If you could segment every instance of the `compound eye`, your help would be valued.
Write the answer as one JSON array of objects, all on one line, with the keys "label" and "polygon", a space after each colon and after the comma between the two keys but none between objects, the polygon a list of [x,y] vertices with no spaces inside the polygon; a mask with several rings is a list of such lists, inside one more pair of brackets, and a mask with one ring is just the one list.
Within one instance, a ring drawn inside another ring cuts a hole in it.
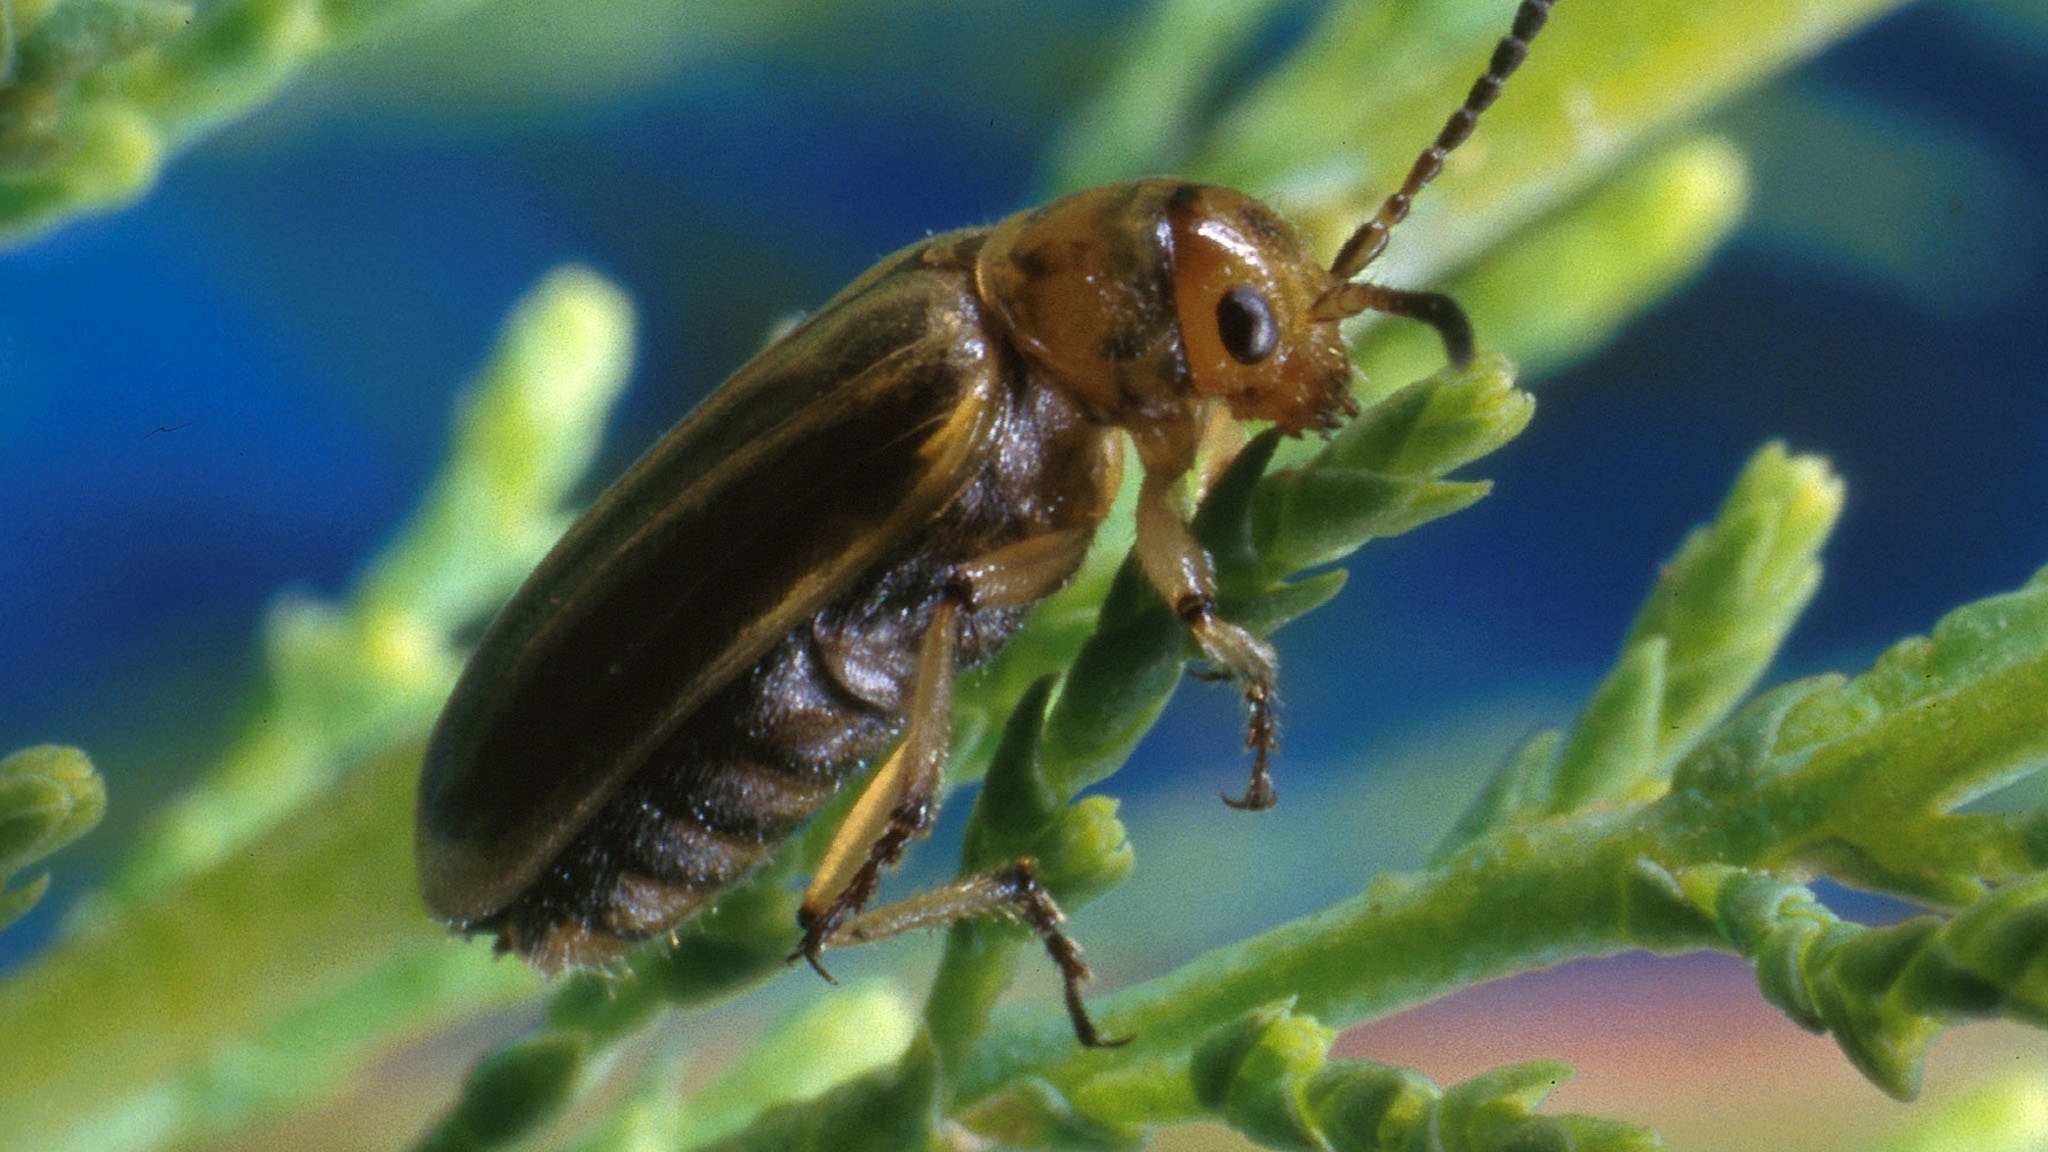
[{"label": "compound eye", "polygon": [[1248,365],[1262,362],[1275,351],[1278,341],[1278,329],[1270,303],[1258,289],[1240,284],[1226,292],[1217,303],[1218,333],[1225,350],[1237,362]]}]

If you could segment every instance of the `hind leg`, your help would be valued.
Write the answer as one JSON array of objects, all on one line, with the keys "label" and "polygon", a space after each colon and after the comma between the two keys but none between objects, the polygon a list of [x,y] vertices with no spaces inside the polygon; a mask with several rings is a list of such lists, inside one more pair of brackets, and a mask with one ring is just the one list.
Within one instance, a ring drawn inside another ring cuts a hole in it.
[{"label": "hind leg", "polygon": [[1081,1007],[1079,988],[1090,977],[1077,948],[1058,928],[1064,917],[1038,880],[1034,862],[1025,860],[862,916],[862,910],[877,890],[882,871],[899,861],[909,842],[928,833],[936,810],[936,794],[951,739],[951,713],[960,614],[971,609],[1029,606],[1058,588],[1078,566],[1093,534],[1086,529],[1033,536],[959,566],[942,594],[921,647],[905,738],[865,787],[827,849],[798,913],[806,935],[791,959],[802,958],[829,980],[820,958],[826,947],[857,943],[991,913],[1013,913],[1037,930],[1062,974],[1078,1037],[1090,1047],[1106,1044]]}]

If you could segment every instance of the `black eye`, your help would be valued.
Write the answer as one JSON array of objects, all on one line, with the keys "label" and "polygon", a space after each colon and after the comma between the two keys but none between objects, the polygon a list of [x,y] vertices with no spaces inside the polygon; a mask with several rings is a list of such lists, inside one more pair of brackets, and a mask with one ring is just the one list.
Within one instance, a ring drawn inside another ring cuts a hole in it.
[{"label": "black eye", "polygon": [[1244,364],[1256,364],[1271,355],[1277,346],[1278,332],[1270,304],[1261,292],[1249,286],[1240,285],[1224,294],[1217,304],[1218,332],[1226,351],[1237,361]]}]

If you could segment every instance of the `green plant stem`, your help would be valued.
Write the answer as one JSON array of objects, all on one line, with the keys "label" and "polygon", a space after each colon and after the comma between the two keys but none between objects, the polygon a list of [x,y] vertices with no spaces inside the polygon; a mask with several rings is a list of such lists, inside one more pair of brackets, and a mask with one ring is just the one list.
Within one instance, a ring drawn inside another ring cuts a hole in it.
[{"label": "green plant stem", "polygon": [[1608,955],[1640,946],[1644,918],[1653,916],[1662,950],[1706,948],[1718,940],[1709,921],[1679,910],[1653,868],[1635,885],[1616,879],[1633,875],[1640,848],[1632,822],[1601,814],[1518,833],[1423,876],[1385,881],[1336,907],[1207,954],[1165,976],[1093,1001],[1105,1029],[1135,1038],[1129,1048],[1110,1053],[1081,1052],[1047,1012],[999,1014],[997,1026],[958,1073],[956,1098],[966,1107],[1026,1076],[1042,1078],[1061,1090],[1092,1120],[1114,1125],[1192,1120],[1201,1114],[1191,1094],[1162,1115],[1157,1096],[1127,1096],[1126,1085],[1183,1078],[1189,1048],[1205,1032],[1291,992],[1301,1012],[1339,1027],[1443,996],[1458,988],[1578,957]]},{"label": "green plant stem", "polygon": [[184,881],[148,904],[123,909],[88,933],[70,935],[0,987],[0,1021],[6,1021],[6,1056],[0,1054],[0,1148],[53,1147],[56,1133],[90,1130],[100,1112],[110,1117],[137,1096],[234,1037],[254,1032],[289,1007],[361,976],[405,947],[452,947],[418,912],[412,897],[410,830],[404,823],[369,816],[404,808],[414,786],[418,750],[408,748],[348,778],[319,804],[244,849],[239,867],[215,869]]},{"label": "green plant stem", "polygon": [[2048,695],[2048,630],[2038,626],[2048,592],[2048,573],[2018,591],[1957,610],[1926,638],[1905,640],[1856,681],[1823,676],[1785,686],[1754,701],[1677,767],[1669,793],[1651,803],[1505,827],[1468,845],[1428,872],[1384,880],[1332,909],[1205,955],[1174,972],[1093,1002],[1106,1030],[1136,1036],[1130,1047],[1111,1052],[1076,1050],[1058,1015],[1042,1007],[1004,1013],[957,1074],[955,1101],[971,1111],[1012,1085],[1036,1079],[1051,1084],[1090,1120],[1114,1128],[1197,1116],[1192,1095],[1155,1088],[1178,1081],[1195,1037],[1289,994],[1303,1013],[1338,1028],[1438,997],[1461,987],[1565,961],[1639,948],[1665,953],[1738,947],[1718,920],[1712,894],[1690,892],[1674,873],[1695,863],[1766,870],[1830,865],[1835,874],[1895,894],[1960,905],[1993,881],[2030,875],[2043,863],[2038,814],[2001,817],[1943,815],[1946,808],[2010,778],[2016,768],[2048,762],[2048,726],[2027,722]]},{"label": "green plant stem", "polygon": [[[531,994],[538,981],[518,966],[492,963],[485,947],[459,948],[421,912],[413,873],[411,815],[423,735],[457,667],[453,635],[512,587],[562,528],[561,502],[595,455],[604,415],[621,390],[631,345],[632,310],[620,292],[590,272],[569,267],[544,278],[512,316],[457,428],[454,455],[416,516],[339,606],[295,600],[272,613],[270,685],[251,722],[199,786],[162,811],[114,884],[75,914],[65,936],[0,988],[0,1148],[143,1148],[208,1129],[256,1095],[272,1105],[306,1097],[392,1038]],[[271,1056],[246,1061],[306,1073],[295,1092],[278,1080],[236,1096],[248,1077],[208,1075],[253,1050]],[[320,1059],[300,1047],[318,1035]]]}]

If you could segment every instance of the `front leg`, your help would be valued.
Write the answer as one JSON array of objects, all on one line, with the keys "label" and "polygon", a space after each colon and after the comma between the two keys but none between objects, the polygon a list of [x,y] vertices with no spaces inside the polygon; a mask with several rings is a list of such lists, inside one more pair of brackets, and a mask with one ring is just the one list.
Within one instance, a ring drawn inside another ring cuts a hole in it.
[{"label": "front leg", "polygon": [[1215,669],[1241,685],[1250,713],[1246,745],[1255,755],[1249,788],[1241,799],[1223,798],[1232,807],[1257,810],[1272,807],[1278,801],[1267,761],[1277,742],[1274,696],[1278,662],[1274,648],[1251,632],[1222,618],[1216,609],[1216,582],[1213,559],[1194,536],[1179,498],[1181,473],[1147,466],[1136,508],[1136,553],[1147,578],[1178,615]]}]

